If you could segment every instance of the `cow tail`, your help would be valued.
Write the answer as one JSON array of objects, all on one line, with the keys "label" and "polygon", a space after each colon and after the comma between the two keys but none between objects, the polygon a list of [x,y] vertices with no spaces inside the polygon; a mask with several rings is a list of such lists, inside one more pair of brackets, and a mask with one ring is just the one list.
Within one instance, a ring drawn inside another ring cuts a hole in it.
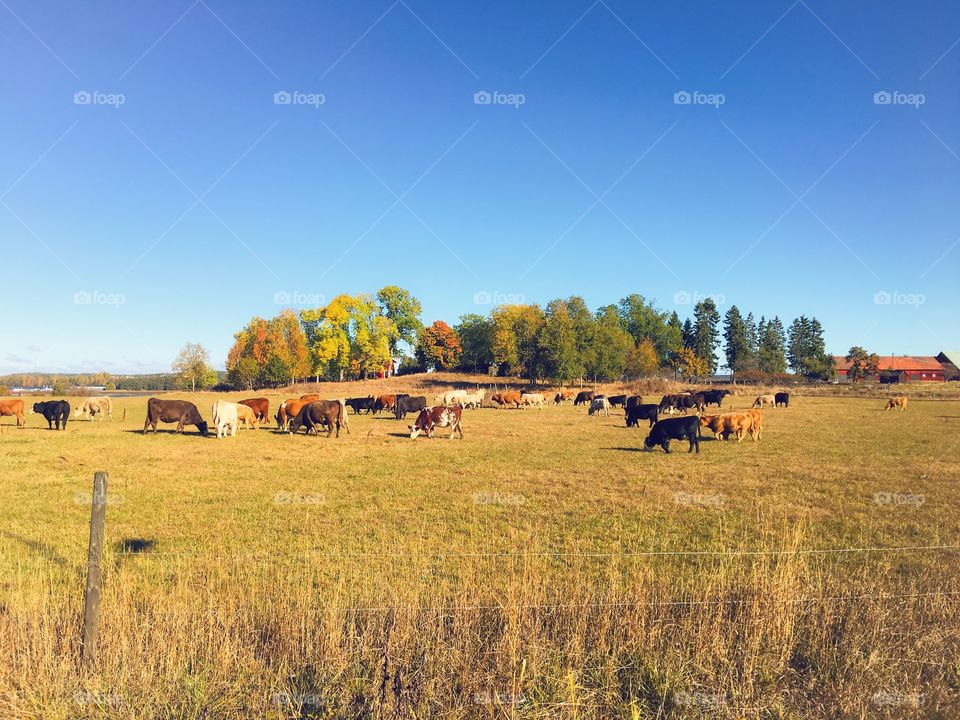
[{"label": "cow tail", "polygon": [[346,410],[345,401],[341,399],[337,401],[339,405],[339,415],[338,420],[343,426],[347,431],[348,434],[350,434],[350,430],[349,426],[348,417]]}]

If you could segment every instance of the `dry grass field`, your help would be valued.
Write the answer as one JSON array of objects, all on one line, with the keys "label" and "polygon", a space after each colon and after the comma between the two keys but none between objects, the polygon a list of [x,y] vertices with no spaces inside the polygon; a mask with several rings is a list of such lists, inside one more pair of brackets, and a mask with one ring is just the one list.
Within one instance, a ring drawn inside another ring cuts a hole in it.
[{"label": "dry grass field", "polygon": [[[706,431],[700,454],[639,451],[647,429],[625,428],[623,414],[589,418],[584,408],[464,411],[465,440],[411,439],[391,416],[350,415],[351,435],[334,438],[279,435],[273,427],[218,440],[195,433],[141,436],[146,397],[118,399],[113,423],[75,420],[60,434],[34,414],[19,431],[4,417],[0,443],[0,718],[714,718],[960,718],[960,401],[914,398],[905,413],[885,412],[880,398],[795,396],[789,409],[765,409],[762,441],[718,442]],[[94,671],[80,675],[77,660],[93,472],[102,468],[110,473],[99,656]],[[208,419],[214,394],[187,395]],[[748,407],[752,397],[728,397],[724,409]]]}]

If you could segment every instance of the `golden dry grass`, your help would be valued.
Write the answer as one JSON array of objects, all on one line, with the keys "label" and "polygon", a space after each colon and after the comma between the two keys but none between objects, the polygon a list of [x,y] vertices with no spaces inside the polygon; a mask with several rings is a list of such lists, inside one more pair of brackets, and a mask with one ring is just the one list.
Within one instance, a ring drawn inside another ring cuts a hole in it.
[{"label": "golden dry grass", "polygon": [[[647,430],[625,429],[622,414],[588,418],[583,408],[465,411],[465,440],[409,439],[393,418],[350,415],[352,433],[337,440],[248,430],[223,440],[168,432],[142,437],[145,397],[116,400],[115,422],[72,421],[66,433],[49,432],[37,415],[18,431],[4,418],[0,438],[0,718],[494,717],[540,718],[753,717],[958,717],[958,593],[960,402],[912,399],[907,413],[884,412],[878,399],[797,396],[789,409],[766,410],[761,443],[703,441],[701,455],[638,451]],[[80,677],[77,661],[92,473],[99,468],[110,472],[100,654],[95,671]],[[376,384],[320,388],[325,397],[373,393],[404,386],[399,378]],[[190,395],[206,418],[215,395]],[[751,393],[728,399],[727,408],[749,406]]]}]

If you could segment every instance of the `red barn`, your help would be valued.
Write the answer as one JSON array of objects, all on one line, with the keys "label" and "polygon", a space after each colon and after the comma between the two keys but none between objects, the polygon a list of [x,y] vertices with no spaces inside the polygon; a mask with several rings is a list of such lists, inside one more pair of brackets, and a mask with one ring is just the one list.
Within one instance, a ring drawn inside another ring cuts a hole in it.
[{"label": "red barn", "polygon": [[[945,381],[945,368],[934,356],[879,356],[879,375],[867,376],[867,380],[878,380],[890,382],[914,382]],[[848,381],[848,374],[851,364],[842,356],[835,356],[838,380]]]}]

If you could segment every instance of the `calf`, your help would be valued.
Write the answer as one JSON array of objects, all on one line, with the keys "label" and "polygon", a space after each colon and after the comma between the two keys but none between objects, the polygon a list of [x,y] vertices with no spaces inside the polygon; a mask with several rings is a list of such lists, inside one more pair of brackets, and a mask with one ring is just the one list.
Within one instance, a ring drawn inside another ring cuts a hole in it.
[{"label": "calf", "polygon": [[771,394],[757,396],[752,406],[752,407],[757,408],[761,408],[765,405],[775,405],[775,395]]},{"label": "calf", "polygon": [[898,409],[901,411],[905,411],[908,403],[908,397],[904,396],[897,396],[889,399],[889,400],[884,410]]},{"label": "calf", "polygon": [[423,433],[428,437],[432,437],[434,428],[440,428],[451,427],[449,439],[453,439],[454,435],[459,434],[460,439],[463,439],[462,422],[462,408],[458,406],[437,406],[421,410],[414,425],[409,426],[411,433],[410,438],[414,439]]},{"label": "calf", "polygon": [[54,423],[57,430],[65,430],[68,418],[70,414],[70,406],[68,402],[63,400],[55,400],[36,403],[33,405],[32,412],[37,414],[41,414],[48,422],[48,429],[54,429]]},{"label": "calf", "polygon": [[17,428],[24,426],[24,403],[22,399],[16,398],[11,399],[0,399],[0,417],[5,416],[15,416]]},{"label": "calf", "polygon": [[106,396],[101,397],[89,398],[82,401],[78,409],[78,414],[84,417],[88,417],[92,420],[95,416],[99,416],[101,422],[106,415],[113,421],[112,412],[112,402],[110,398]]},{"label": "calf", "polygon": [[260,397],[262,398],[250,398],[239,401],[238,405],[248,406],[255,413],[257,422],[265,422],[269,416],[269,399]]},{"label": "calf", "polygon": [[669,445],[671,440],[680,440],[687,439],[689,443],[688,453],[693,452],[699,453],[700,445],[700,418],[696,416],[686,416],[688,417],[670,418],[657,421],[644,441],[644,450],[649,451],[659,444],[666,453],[670,453]]},{"label": "calf", "polygon": [[327,438],[331,437],[335,428],[337,439],[342,426],[350,434],[346,410],[346,403],[342,400],[321,400],[308,403],[301,408],[290,424],[290,433],[296,435],[303,426],[307,434],[314,433],[319,435],[318,428],[325,426],[327,430]]},{"label": "calf", "polygon": [[408,412],[418,412],[426,408],[427,402],[425,396],[398,396],[394,408],[395,419],[399,420],[404,419]]},{"label": "calf", "polygon": [[237,414],[238,418],[238,424],[242,425],[248,429],[258,429],[259,421],[259,416],[255,411],[246,404],[236,403]]},{"label": "calf", "polygon": [[604,416],[609,416],[610,404],[607,398],[602,396],[596,397],[591,401],[591,403],[587,414],[592,415],[603,412]]},{"label": "calf", "polygon": [[652,427],[658,420],[658,404],[639,404],[631,407],[626,410],[626,427],[638,427],[640,419],[645,419],[649,421],[649,426]]},{"label": "calf", "polygon": [[157,398],[150,398],[148,402],[146,419],[144,424],[143,433],[147,432],[148,426],[156,434],[158,422],[170,423],[177,422],[176,433],[182,433],[185,425],[190,424],[195,425],[202,436],[208,436],[208,425],[202,418],[197,407],[193,403],[182,400],[164,400]]},{"label": "calf", "polygon": [[[237,405],[223,400],[217,400],[212,404],[211,411],[212,420],[216,433],[218,439],[227,435],[231,436],[235,436],[237,431],[237,427],[239,423]],[[253,412],[249,408],[245,408],[250,412]]]}]

